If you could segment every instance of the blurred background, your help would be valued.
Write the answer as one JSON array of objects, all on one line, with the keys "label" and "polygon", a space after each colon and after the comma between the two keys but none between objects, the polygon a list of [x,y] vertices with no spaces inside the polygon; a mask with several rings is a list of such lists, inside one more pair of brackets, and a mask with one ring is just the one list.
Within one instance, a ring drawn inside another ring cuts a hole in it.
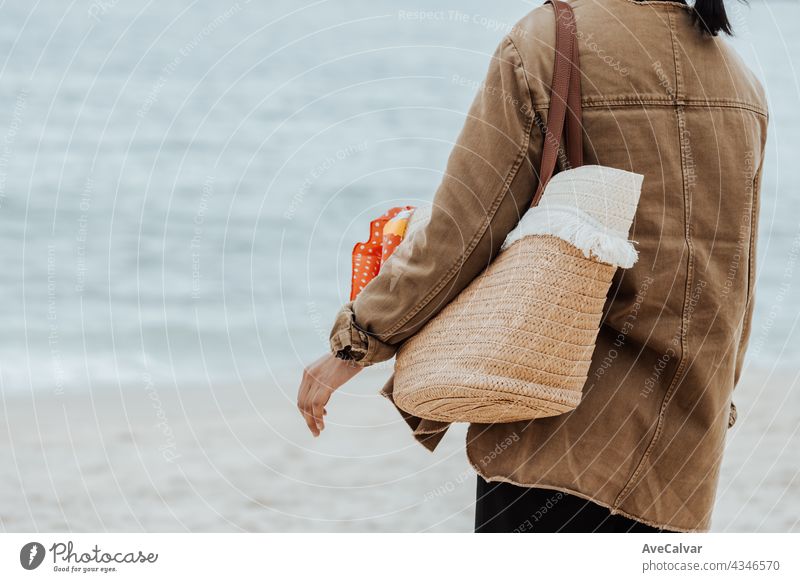
[{"label": "blurred background", "polygon": [[[0,5],[0,374],[0,525],[3,531],[470,531],[475,478],[464,457],[463,427],[453,427],[433,456],[413,441],[399,414],[376,393],[390,373],[387,364],[371,368],[334,396],[322,438],[312,439],[294,406],[302,366],[326,351],[332,318],[349,293],[349,253],[354,242],[366,238],[366,223],[392,206],[431,200],[450,150],[497,42],[537,2],[413,1],[196,1],[44,0]],[[738,424],[731,430],[714,519],[716,531],[800,531],[800,330],[800,214],[798,74],[800,3],[786,0],[751,0],[749,5],[727,2],[737,36],[731,41],[762,80],[770,98],[771,124],[762,195],[755,319],[744,380],[737,390]]]}]

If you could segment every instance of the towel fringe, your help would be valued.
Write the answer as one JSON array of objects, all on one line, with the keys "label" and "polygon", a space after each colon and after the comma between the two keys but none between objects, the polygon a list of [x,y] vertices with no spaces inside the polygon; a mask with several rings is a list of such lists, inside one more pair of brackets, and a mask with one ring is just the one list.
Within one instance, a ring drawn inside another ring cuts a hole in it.
[{"label": "towel fringe", "polygon": [[551,235],[567,241],[583,252],[584,256],[623,268],[631,268],[638,259],[638,252],[633,245],[633,242],[619,236],[584,212],[573,208],[559,209],[552,206],[546,209],[535,207],[528,210],[515,229],[509,233],[501,248],[501,251],[510,247],[514,242],[531,235]]}]

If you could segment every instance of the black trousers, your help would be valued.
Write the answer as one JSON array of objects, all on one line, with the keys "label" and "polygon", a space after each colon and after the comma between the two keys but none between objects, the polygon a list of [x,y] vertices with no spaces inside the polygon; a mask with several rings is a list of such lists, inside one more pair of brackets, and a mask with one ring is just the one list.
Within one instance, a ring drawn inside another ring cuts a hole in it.
[{"label": "black trousers", "polygon": [[612,515],[608,509],[574,495],[554,490],[524,487],[504,482],[488,482],[477,475],[475,532],[480,533],[570,532],[575,533],[598,532],[660,532],[664,531],[617,514]]}]

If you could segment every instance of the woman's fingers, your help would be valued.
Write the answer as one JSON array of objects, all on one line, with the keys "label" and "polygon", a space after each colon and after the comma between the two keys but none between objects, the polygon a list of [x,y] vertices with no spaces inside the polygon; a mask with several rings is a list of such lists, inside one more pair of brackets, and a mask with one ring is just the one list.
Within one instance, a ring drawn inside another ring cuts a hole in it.
[{"label": "woman's fingers", "polygon": [[315,381],[311,375],[306,372],[303,376],[298,394],[298,401],[297,405],[309,429],[315,437],[319,435],[319,430],[317,427],[317,423],[313,415],[312,401],[312,397]]},{"label": "woman's fingers", "polygon": [[309,429],[315,437],[319,435],[317,425],[312,413],[312,409],[310,405],[310,398],[308,394],[307,394],[301,410],[305,421]]},{"label": "woman's fingers", "polygon": [[310,431],[317,437],[318,433],[316,426],[316,423],[310,413],[304,407],[300,407],[300,411]]},{"label": "woman's fingers", "polygon": [[304,379],[298,406],[310,430],[314,436],[319,436],[320,432],[324,429],[324,422],[323,417],[326,413],[324,407],[327,403],[330,397],[330,391],[323,385],[309,376]]},{"label": "woman's fingers", "polygon": [[325,398],[325,402],[322,402],[320,397],[315,398],[312,410],[317,429],[321,432],[324,428],[324,422],[323,415],[324,405],[327,401],[327,398]]},{"label": "woman's fingers", "polygon": [[316,381],[312,387],[310,395],[309,403],[307,407],[308,411],[311,415],[318,433],[324,429],[323,410],[329,399],[331,394],[330,389],[319,381]]},{"label": "woman's fingers", "polygon": [[318,428],[317,429],[317,424],[312,414],[304,411],[303,414],[307,425],[310,431],[315,437],[319,436],[320,432]]}]

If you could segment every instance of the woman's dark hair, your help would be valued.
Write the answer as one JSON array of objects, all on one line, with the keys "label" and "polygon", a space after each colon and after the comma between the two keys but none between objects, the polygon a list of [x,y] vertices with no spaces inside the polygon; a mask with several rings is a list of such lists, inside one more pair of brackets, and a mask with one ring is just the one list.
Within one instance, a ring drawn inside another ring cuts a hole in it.
[{"label": "woman's dark hair", "polygon": [[699,26],[701,30],[713,36],[717,36],[720,31],[724,32],[729,35],[732,35],[732,28],[726,12],[723,0],[695,0],[692,16],[693,22]]}]

